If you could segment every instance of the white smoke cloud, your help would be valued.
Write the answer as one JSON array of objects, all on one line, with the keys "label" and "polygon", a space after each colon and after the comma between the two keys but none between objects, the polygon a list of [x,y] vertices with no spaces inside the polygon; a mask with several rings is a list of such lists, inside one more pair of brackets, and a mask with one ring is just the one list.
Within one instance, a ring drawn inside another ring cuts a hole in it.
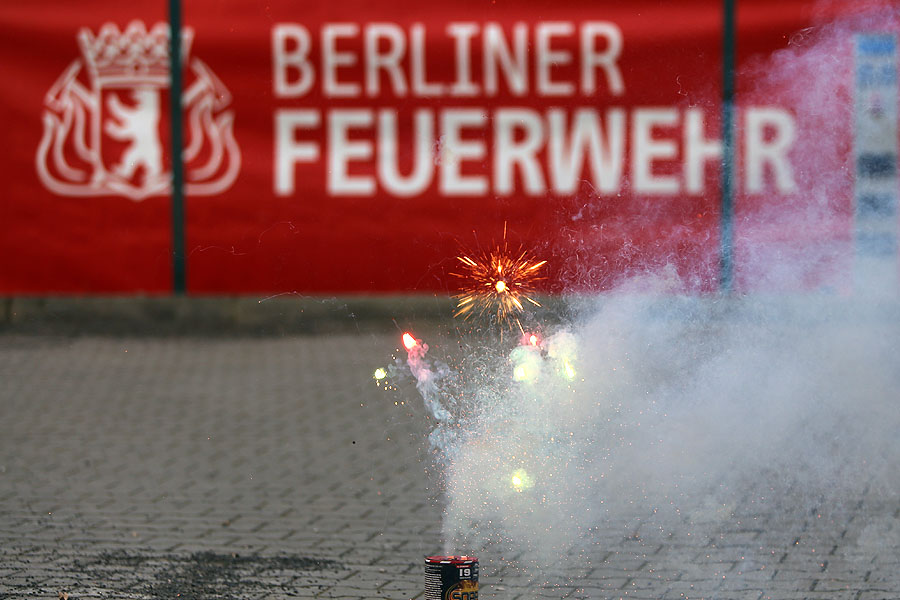
[{"label": "white smoke cloud", "polygon": [[[748,97],[773,94],[790,105],[804,127],[794,159],[800,193],[786,204],[764,203],[738,213],[738,276],[746,296],[684,296],[680,290],[697,288],[668,267],[636,276],[595,300],[578,304],[577,315],[535,343],[467,341],[453,369],[410,354],[409,365],[437,425],[431,438],[444,468],[446,552],[516,555],[523,563],[546,568],[596,546],[604,531],[627,532],[640,523],[642,532],[686,529],[709,536],[748,498],[765,510],[779,511],[786,523],[816,507],[854,502],[864,493],[893,497],[900,493],[900,313],[894,289],[875,295],[863,293],[883,285],[858,267],[853,277],[864,286],[841,285],[849,276],[852,240],[832,235],[827,243],[809,244],[791,232],[830,232],[852,212],[853,169],[846,142],[852,138],[852,35],[859,31],[900,31],[895,8],[807,30],[788,49],[756,62],[750,73],[760,84]],[[856,546],[860,553],[897,533],[896,517],[887,516],[887,525],[864,529]]]}]

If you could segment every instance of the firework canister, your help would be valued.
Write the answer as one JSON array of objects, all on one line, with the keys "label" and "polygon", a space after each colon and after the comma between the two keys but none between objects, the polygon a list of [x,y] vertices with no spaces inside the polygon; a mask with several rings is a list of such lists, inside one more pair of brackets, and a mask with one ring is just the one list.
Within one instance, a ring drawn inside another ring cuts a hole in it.
[{"label": "firework canister", "polygon": [[431,556],[425,558],[425,600],[478,600],[478,559],[470,556]]}]

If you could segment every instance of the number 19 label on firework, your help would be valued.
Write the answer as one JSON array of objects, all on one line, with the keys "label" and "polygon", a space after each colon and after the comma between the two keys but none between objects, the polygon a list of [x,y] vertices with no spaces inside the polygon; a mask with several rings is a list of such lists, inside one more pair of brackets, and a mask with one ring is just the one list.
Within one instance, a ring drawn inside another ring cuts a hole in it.
[{"label": "number 19 label on firework", "polygon": [[470,556],[431,556],[425,558],[425,600],[478,600],[478,559]]}]

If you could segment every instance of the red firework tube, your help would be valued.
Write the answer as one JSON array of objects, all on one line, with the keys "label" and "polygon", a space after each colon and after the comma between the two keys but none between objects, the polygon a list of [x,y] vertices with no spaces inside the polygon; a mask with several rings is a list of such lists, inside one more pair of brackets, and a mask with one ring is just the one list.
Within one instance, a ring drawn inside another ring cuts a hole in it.
[{"label": "red firework tube", "polygon": [[477,600],[479,587],[478,580],[478,559],[471,556],[430,556],[425,558],[425,600]]}]

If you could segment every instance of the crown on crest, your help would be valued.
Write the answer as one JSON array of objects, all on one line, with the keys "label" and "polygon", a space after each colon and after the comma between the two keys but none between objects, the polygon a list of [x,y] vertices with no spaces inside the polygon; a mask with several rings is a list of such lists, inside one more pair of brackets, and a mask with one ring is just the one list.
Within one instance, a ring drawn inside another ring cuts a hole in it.
[{"label": "crown on crest", "polygon": [[[87,28],[81,29],[78,35],[78,42],[90,74],[99,87],[143,83],[163,87],[169,86],[169,24],[162,22],[157,23],[148,31],[143,22],[134,20],[122,31],[113,23],[104,24],[96,36]],[[193,33],[190,28],[183,28],[182,33],[181,57],[183,63],[189,54]]]}]

